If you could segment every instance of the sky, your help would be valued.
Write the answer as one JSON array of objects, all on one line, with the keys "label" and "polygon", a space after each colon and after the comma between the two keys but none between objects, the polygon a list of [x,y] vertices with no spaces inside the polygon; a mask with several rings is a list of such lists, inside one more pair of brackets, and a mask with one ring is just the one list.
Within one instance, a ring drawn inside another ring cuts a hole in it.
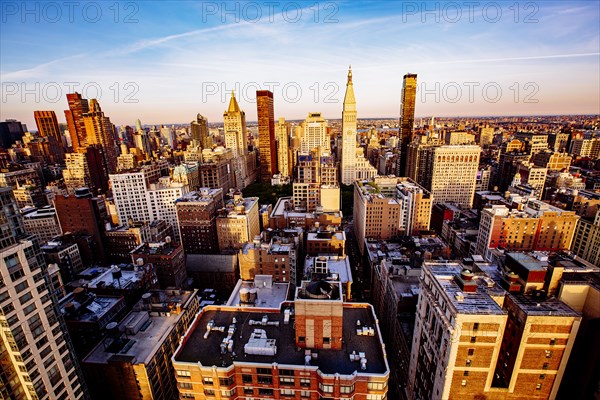
[{"label": "sky", "polygon": [[310,112],[321,111],[326,118],[340,118],[348,68],[351,64],[359,118],[399,117],[403,74],[418,74],[416,117],[441,116],[481,116],[600,113],[600,1],[468,1],[444,2],[404,1],[252,1],[248,2],[156,1],[126,1],[28,2],[3,0],[0,4],[0,80],[2,85],[0,119],[18,119],[35,131],[34,110],[55,110],[60,122],[65,122],[66,94],[77,90],[87,98],[98,98],[102,109],[116,125],[133,124],[138,117],[145,124],[188,123],[200,112],[212,122],[221,122],[233,89],[248,121],[256,120],[255,90],[270,89],[274,92],[275,118],[302,119]]}]

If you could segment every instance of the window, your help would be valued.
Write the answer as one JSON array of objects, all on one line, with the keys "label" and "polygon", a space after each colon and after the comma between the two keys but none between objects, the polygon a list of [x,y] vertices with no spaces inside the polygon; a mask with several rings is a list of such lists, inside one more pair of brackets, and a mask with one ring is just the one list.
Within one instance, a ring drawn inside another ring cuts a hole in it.
[{"label": "window", "polygon": [[471,356],[474,354],[474,350],[473,348],[469,348],[468,351],[468,355]]},{"label": "window", "polygon": [[309,397],[311,396],[311,392],[310,391],[302,390],[300,393],[301,397]]},{"label": "window", "polygon": [[466,366],[471,366],[472,361],[471,359],[467,359],[466,362]]},{"label": "window", "polygon": [[542,385],[543,384],[539,383],[537,384],[536,385],[536,390],[538,391],[542,389]]},{"label": "window", "polygon": [[385,386],[386,388],[386,383],[382,382],[368,382],[368,390],[377,390],[379,391],[384,390]]},{"label": "window", "polygon": [[252,375],[242,375],[242,382],[245,384],[251,384],[253,382]]},{"label": "window", "polygon": [[192,389],[193,385],[191,383],[187,382],[178,382],[178,386],[183,389]]},{"label": "window", "polygon": [[194,394],[190,393],[181,393],[180,395],[180,399],[195,399],[195,398]]},{"label": "window", "polygon": [[233,385],[234,383],[234,378],[232,375],[231,377],[223,378],[219,378],[219,385],[228,387]]},{"label": "window", "polygon": [[542,369],[547,370],[549,366],[549,363],[545,362],[547,363],[544,363]]},{"label": "window", "polygon": [[305,378],[301,378],[300,381],[300,385],[304,387],[310,387],[311,385],[310,379]]},{"label": "window", "polygon": [[550,345],[552,346],[556,344],[556,338],[552,338],[550,341]]},{"label": "window", "polygon": [[257,377],[257,382],[260,384],[272,384],[272,376],[260,375],[258,376]]},{"label": "window", "polygon": [[298,336],[298,342],[300,343],[304,343],[305,341],[305,337],[303,336]]},{"label": "window", "polygon": [[215,395],[215,391],[213,389],[205,388],[204,390],[204,394],[208,396],[213,396]]},{"label": "window", "polygon": [[236,394],[236,390],[234,389],[230,389],[232,390],[226,389],[228,390],[221,390],[221,397],[225,397],[225,398],[234,396]]},{"label": "window", "polygon": [[546,375],[544,374],[540,374],[539,378],[540,380],[544,380]]},{"label": "window", "polygon": [[464,371],[463,376],[466,376],[464,377],[469,376],[469,371]]},{"label": "window", "polygon": [[466,386],[467,382],[466,380],[462,380],[461,382],[461,386],[464,386],[462,387]]},{"label": "window", "polygon": [[477,331],[479,327],[479,323],[474,323],[473,326],[473,330],[476,331]]},{"label": "window", "polygon": [[256,373],[257,371],[257,374],[271,375],[272,373],[272,369],[268,368],[257,368]]},{"label": "window", "polygon": [[319,388],[322,392],[329,393],[333,393],[333,385],[328,385],[321,383],[319,383]]},{"label": "window", "polygon": [[203,377],[203,384],[206,385],[211,385],[212,387],[213,383],[213,378],[211,377]]},{"label": "window", "polygon": [[273,396],[273,389],[261,388],[260,387],[258,391],[259,395],[268,396]]},{"label": "window", "polygon": [[323,344],[325,345],[329,345],[330,343],[330,338],[328,337],[324,337],[323,340]]},{"label": "window", "polygon": [[190,371],[188,370],[177,370],[177,376],[180,377],[189,378],[191,375]]},{"label": "window", "polygon": [[292,377],[280,377],[280,384],[283,385],[293,385],[294,383],[294,378]]},{"label": "window", "polygon": [[295,395],[295,391],[291,389],[280,389],[280,394],[283,396],[293,396]]},{"label": "window", "polygon": [[279,375],[282,376],[294,376],[294,370],[280,369],[279,371]]},{"label": "window", "polygon": [[470,340],[470,343],[476,343],[476,336],[472,336]]},{"label": "window", "polygon": [[350,385],[342,385],[340,388],[340,393],[348,394],[354,392],[354,384]]},{"label": "window", "polygon": [[253,395],[254,393],[254,392],[253,388],[251,388],[245,387],[244,390],[243,389],[245,395]]},{"label": "window", "polygon": [[545,353],[546,358],[551,358],[553,354],[553,352],[548,350],[546,350]]},{"label": "window", "polygon": [[26,280],[16,285],[15,288],[16,292],[19,293],[23,291],[25,289],[29,287],[29,285],[27,281]]}]

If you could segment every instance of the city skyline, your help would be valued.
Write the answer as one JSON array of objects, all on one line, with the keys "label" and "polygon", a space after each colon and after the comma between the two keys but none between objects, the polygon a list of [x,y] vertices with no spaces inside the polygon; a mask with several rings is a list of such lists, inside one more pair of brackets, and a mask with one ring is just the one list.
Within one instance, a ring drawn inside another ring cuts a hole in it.
[{"label": "city skyline", "polygon": [[[75,10],[70,23],[68,10],[60,10],[61,18],[52,9],[33,2],[26,11],[21,4],[3,5],[1,78],[3,99],[0,119],[14,118],[34,127],[33,110],[55,110],[61,123],[66,94],[78,90],[86,98],[97,98],[116,125],[131,124],[138,118],[145,124],[186,122],[200,111],[211,122],[219,121],[227,105],[231,90],[235,90],[241,107],[249,112],[248,121],[255,121],[255,90],[272,90],[275,98],[275,118],[300,119],[309,112],[320,111],[328,119],[340,118],[347,67],[351,63],[355,77],[359,116],[363,118],[398,117],[403,74],[419,74],[416,117],[434,115],[443,117],[454,116],[593,114],[600,110],[599,85],[599,36],[596,21],[600,18],[598,8],[589,2],[562,4],[555,2],[502,4],[502,10],[488,2],[472,9],[461,3],[453,9],[446,3],[399,3],[394,7],[372,3],[327,2],[302,8],[295,17],[290,2],[271,9],[261,3],[233,3],[232,9],[221,9],[221,3],[129,3],[118,3],[118,10],[99,4],[100,15],[96,19],[90,7]],[[152,33],[139,27],[152,26]],[[231,63],[232,55],[241,62]]]}]

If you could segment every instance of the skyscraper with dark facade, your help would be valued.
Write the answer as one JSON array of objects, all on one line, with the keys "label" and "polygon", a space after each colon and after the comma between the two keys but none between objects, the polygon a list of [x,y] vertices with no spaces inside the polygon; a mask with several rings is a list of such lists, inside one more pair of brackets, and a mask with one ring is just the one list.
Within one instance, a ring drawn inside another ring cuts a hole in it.
[{"label": "skyscraper with dark facade", "polygon": [[8,119],[4,122],[0,122],[0,147],[7,149],[9,148],[18,141],[22,141],[24,134],[24,129],[22,124],[18,121],[10,119]]},{"label": "skyscraper with dark facade", "polygon": [[65,116],[67,121],[69,133],[71,138],[73,150],[77,151],[78,148],[87,146],[87,138],[85,125],[83,115],[84,114],[89,112],[88,100],[83,98],[79,93],[76,92],[71,94],[67,94],[67,98],[69,106],[69,110],[65,110]]},{"label": "skyscraper with dark facade", "polygon": [[396,176],[406,176],[407,152],[408,144],[413,140],[413,130],[415,110],[417,83],[417,74],[408,74],[404,75],[401,105],[400,130],[400,146],[401,152]]},{"label": "skyscraper with dark facade", "polygon": [[275,135],[274,107],[273,98],[273,92],[266,90],[260,90],[256,92],[259,142],[260,178],[262,182],[270,182],[271,176],[277,172],[277,159]]}]

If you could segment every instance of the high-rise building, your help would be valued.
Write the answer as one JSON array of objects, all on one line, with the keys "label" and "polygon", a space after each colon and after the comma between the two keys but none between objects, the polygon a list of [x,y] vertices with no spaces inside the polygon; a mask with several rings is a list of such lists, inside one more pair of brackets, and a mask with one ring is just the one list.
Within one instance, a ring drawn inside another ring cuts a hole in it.
[{"label": "high-rise building", "polygon": [[168,174],[168,164],[162,160],[125,173],[109,175],[112,185],[113,195],[119,221],[122,225],[130,220],[134,222],[151,222],[157,220],[165,220],[172,228],[175,242],[180,241],[177,225],[177,217],[175,201],[180,198],[188,192],[188,186],[184,183],[172,181]]},{"label": "high-rise building", "polygon": [[556,251],[569,250],[575,233],[578,217],[574,211],[566,211],[538,200],[530,199],[522,210],[511,210],[504,205],[496,205],[482,210],[478,236],[474,253],[489,258],[490,249],[500,248],[518,251]]},{"label": "high-rise building", "polygon": [[306,120],[302,122],[298,128],[297,134],[300,138],[300,153],[307,154],[316,148],[320,148],[322,152],[329,152],[331,148],[330,139],[327,132],[328,128],[327,122],[320,112],[313,112],[308,114]]},{"label": "high-rise building", "polygon": [[18,141],[22,141],[25,131],[21,122],[17,121],[13,119],[8,119],[4,122],[0,122],[0,147],[3,147],[4,149],[8,149],[14,144]]},{"label": "high-rise building", "polygon": [[288,304],[295,309],[293,314],[288,309],[270,308],[206,306],[198,315],[173,356],[173,364],[181,398],[229,397],[234,398],[270,398],[311,399],[346,398],[382,400],[387,397],[389,372],[386,354],[377,319],[372,306],[362,303],[344,303],[341,296],[342,290],[339,282],[305,281],[297,288],[294,301]]},{"label": "high-rise building", "polygon": [[256,92],[259,145],[259,150],[260,178],[262,182],[270,182],[271,178],[278,171],[277,160],[275,133],[274,108],[273,93],[267,90],[260,90]]},{"label": "high-rise building", "polygon": [[62,232],[66,233],[70,232],[74,234],[83,234],[91,237],[91,249],[93,253],[90,258],[97,260],[102,262],[105,258],[103,244],[103,233],[105,229],[105,225],[109,220],[105,202],[102,198],[93,197],[88,188],[81,188],[71,195],[67,196],[57,196],[54,201],[56,211],[60,224]]},{"label": "high-rise building", "polygon": [[275,127],[275,131],[277,146],[278,172],[283,177],[288,177],[292,176],[292,170],[293,166],[291,162],[289,140],[290,142],[290,134],[291,128],[289,123],[283,118],[280,117]]},{"label": "high-rise building", "polygon": [[291,282],[294,286],[296,283],[297,261],[300,239],[297,231],[293,232],[280,231],[274,234],[269,238],[265,231],[260,237],[246,243],[240,250],[238,256],[240,271],[240,276],[242,280],[254,280],[257,275],[271,275],[273,282]]},{"label": "high-rise building", "polygon": [[103,157],[108,174],[116,172],[117,160],[118,152],[115,139],[115,129],[109,118],[105,116],[100,107],[99,102],[95,99],[91,99],[89,103],[89,112],[83,114],[83,118],[87,137],[87,145],[102,145]]},{"label": "high-rise building", "polygon": [[486,127],[481,126],[478,130],[479,130],[479,145],[482,147],[489,145],[493,143],[495,129],[493,127],[485,126]]},{"label": "high-rise building", "polygon": [[208,121],[205,117],[198,113],[196,119],[190,123],[191,137],[193,142],[192,146],[199,146],[203,149],[211,149],[213,144],[208,128]]},{"label": "high-rise building", "polygon": [[89,112],[88,100],[83,98],[78,92],[67,94],[69,110],[65,110],[65,115],[68,126],[68,130],[71,138],[72,146],[74,151],[87,146],[87,140],[86,127],[84,122],[83,115]]},{"label": "high-rise building", "polygon": [[370,165],[368,160],[364,156],[364,151],[362,147],[357,147],[357,111],[352,79],[352,72],[349,68],[348,75],[347,86],[344,100],[342,116],[342,128],[340,170],[340,180],[342,184],[350,185],[357,179],[369,179],[373,177],[377,174],[377,169]]},{"label": "high-rise building", "polygon": [[82,399],[87,397],[71,341],[59,312],[55,298],[50,292],[48,271],[36,238],[26,234],[10,188],[0,188],[0,248],[2,255],[0,262],[0,325],[3,329],[0,333],[0,397],[10,399],[56,399],[61,398]]},{"label": "high-rise building", "polygon": [[407,178],[393,177],[376,177],[369,181],[357,181],[354,185],[353,217],[355,234],[362,254],[364,250],[364,242],[366,238],[381,240],[388,240],[403,236],[417,235],[422,231],[429,229],[433,197],[426,189]]},{"label": "high-rise building", "polygon": [[581,315],[563,302],[543,292],[546,270],[534,259],[521,253],[508,253],[505,272],[496,266],[481,262],[466,267],[459,262],[427,261],[423,265],[406,392],[408,399],[496,398],[501,399],[555,399],[580,323]]},{"label": "high-rise building", "polygon": [[348,185],[352,184],[356,178],[355,164],[356,152],[357,120],[357,111],[352,79],[352,72],[350,68],[348,73],[345,97],[344,98],[342,116],[342,133],[340,167],[340,179],[341,183]]},{"label": "high-rise building", "polygon": [[399,134],[400,138],[400,146],[399,169],[396,175],[399,176],[406,176],[407,160],[407,146],[413,141],[413,131],[415,111],[417,84],[417,74],[408,74],[404,75],[401,102],[400,130]]},{"label": "high-rise building", "polygon": [[338,164],[330,153],[323,153],[317,148],[307,154],[300,154],[298,157],[298,162],[296,166],[296,177],[293,184],[293,197],[294,207],[298,210],[303,210],[309,212],[313,212],[318,209],[327,212],[336,211],[340,211],[340,190],[338,182],[338,175],[339,171]]},{"label": "high-rise building", "polygon": [[54,111],[34,111],[34,116],[38,130],[39,136],[48,138],[53,137],[62,147],[62,135],[59,128],[58,121],[56,115]]},{"label": "high-rise building", "polygon": [[43,244],[54,237],[59,235],[62,233],[56,211],[52,206],[46,206],[42,208],[31,208],[23,211],[23,221],[25,229],[28,233],[36,235],[40,244]]},{"label": "high-rise building", "polygon": [[138,263],[140,258],[146,264],[152,264],[153,266],[161,289],[173,288],[177,288],[181,289],[186,287],[186,281],[187,277],[184,251],[181,245],[173,242],[169,237],[165,242],[151,243],[144,243],[132,250],[130,254],[134,263]]},{"label": "high-rise building", "polygon": [[258,207],[259,198],[255,197],[243,198],[240,192],[236,192],[231,200],[227,201],[225,207],[218,211],[216,223],[219,248],[222,252],[229,250],[239,250],[246,242],[254,240],[255,237],[260,234]]},{"label": "high-rise building", "polygon": [[468,208],[472,206],[474,195],[480,155],[482,149],[478,146],[438,146],[427,148],[427,163],[423,175],[423,180],[416,182],[430,191],[435,203],[453,202]]},{"label": "high-rise building", "polygon": [[233,174],[235,178],[234,183],[235,187],[239,190],[243,189],[249,182],[247,181],[251,171],[248,171],[248,142],[245,112],[241,110],[233,93],[232,94],[228,109],[223,113],[224,121],[224,131],[226,148],[233,150]]},{"label": "high-rise building", "polygon": [[219,252],[219,244],[217,235],[216,220],[218,210],[224,207],[223,196],[223,189],[201,188],[197,191],[190,192],[177,200],[176,205],[178,225],[182,245],[186,254],[215,254]]},{"label": "high-rise building", "polygon": [[600,211],[599,209],[593,219],[583,218],[578,220],[575,234],[571,249],[576,255],[595,265],[600,265]]},{"label": "high-rise building", "polygon": [[63,179],[68,192],[72,195],[76,189],[83,187],[88,187],[94,191],[92,184],[87,160],[86,153],[77,152],[75,153],[67,153],[65,161],[66,163],[66,167],[63,171]]},{"label": "high-rise building", "polygon": [[233,153],[231,149],[226,149],[222,147],[218,147],[212,150],[210,149],[204,149],[202,152],[199,167],[199,186],[215,189],[222,189],[223,193],[226,194],[235,187],[235,179],[233,176]]}]

